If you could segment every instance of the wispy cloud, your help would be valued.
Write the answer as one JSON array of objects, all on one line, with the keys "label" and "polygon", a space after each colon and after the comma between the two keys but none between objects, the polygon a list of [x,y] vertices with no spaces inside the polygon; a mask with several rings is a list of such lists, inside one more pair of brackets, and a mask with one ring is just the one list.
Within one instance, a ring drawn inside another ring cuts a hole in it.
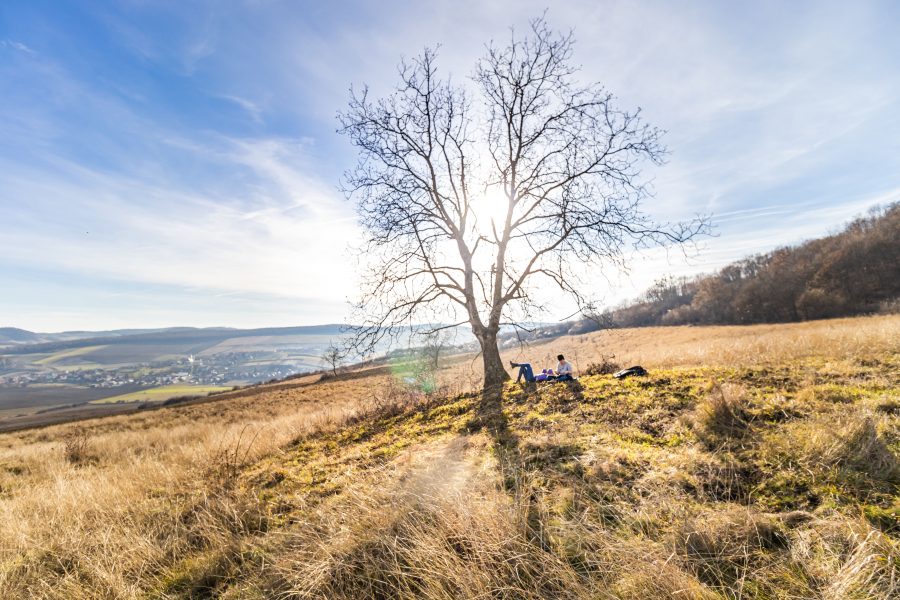
[{"label": "wispy cloud", "polygon": [[8,48],[29,54],[35,54],[35,51],[23,43],[13,40],[5,39],[0,41],[0,47],[4,47]]},{"label": "wispy cloud", "polygon": [[[255,198],[237,196],[209,197],[157,187],[148,182],[90,171],[72,165],[58,164],[68,179],[34,184],[31,174],[5,181],[9,193],[21,198],[30,198],[29,210],[11,214],[0,226],[4,242],[4,260],[15,264],[57,268],[91,275],[162,284],[191,285],[214,290],[265,293],[298,300],[349,294],[353,285],[353,272],[336,240],[353,238],[354,220],[334,193],[326,192],[314,181],[307,185],[303,174],[271,157],[262,161],[242,153],[255,143],[242,141],[235,162],[228,163],[232,169],[247,167],[254,178]],[[285,142],[266,140],[257,143],[269,151]],[[279,181],[269,179],[271,170],[280,170]],[[313,283],[331,281],[327,289]]]},{"label": "wispy cloud", "polygon": [[247,112],[254,121],[261,124],[263,121],[262,117],[263,111],[262,107],[255,102],[235,95],[226,94],[221,96],[222,98],[235,104]]}]

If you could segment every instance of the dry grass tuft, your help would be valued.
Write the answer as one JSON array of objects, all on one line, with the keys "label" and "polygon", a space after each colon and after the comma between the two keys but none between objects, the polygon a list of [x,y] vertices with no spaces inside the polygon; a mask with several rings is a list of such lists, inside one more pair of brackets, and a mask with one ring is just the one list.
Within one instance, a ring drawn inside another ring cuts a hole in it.
[{"label": "dry grass tuft", "polygon": [[805,511],[795,510],[773,515],[777,518],[787,527],[792,529],[809,522],[816,518],[810,513]]},{"label": "dry grass tuft", "polygon": [[880,532],[870,531],[863,539],[858,542],[850,555],[838,571],[830,578],[830,582],[825,591],[824,597],[830,600],[885,598],[896,598],[900,593],[900,552],[897,545]]},{"label": "dry grass tuft", "polygon": [[802,403],[809,403],[820,402],[836,404],[844,404],[851,403],[855,400],[853,394],[843,386],[832,384],[825,384],[816,386],[806,387],[797,394],[797,400]]},{"label": "dry grass tuft", "polygon": [[870,531],[861,539],[857,539],[852,551],[836,573],[832,576],[824,594],[825,599],[834,600],[885,598],[895,598],[900,596],[900,551],[897,544],[878,531]]},{"label": "dry grass tuft", "polygon": [[832,515],[823,519],[813,521],[797,531],[791,551],[794,561],[805,565],[812,579],[820,583],[819,589],[821,597],[831,600],[891,599],[900,596],[900,545],[894,540],[867,525],[864,521],[845,518],[838,515]]},{"label": "dry grass tuft", "polygon": [[886,444],[879,432],[879,426],[884,420],[867,411],[861,410],[831,418],[821,417],[794,430],[802,447],[802,458],[807,464],[820,468],[835,468],[859,472],[883,481],[896,481],[900,476],[900,464],[897,456]]},{"label": "dry grass tuft", "polygon": [[744,389],[738,386],[713,383],[709,392],[706,396],[697,406],[694,413],[693,421],[694,429],[698,436],[707,446],[712,448],[732,440],[741,438],[749,432],[751,417],[748,410],[748,402],[747,395]]},{"label": "dry grass tuft", "polygon": [[617,597],[623,600],[712,600],[721,599],[720,595],[704,585],[693,576],[680,569],[669,561],[657,560],[636,563],[629,566],[615,584],[613,590]]},{"label": "dry grass tuft", "polygon": [[785,527],[778,519],[739,507],[726,507],[714,512],[708,512],[687,521],[675,535],[675,550],[705,583],[720,586],[731,586],[760,564],[767,550],[782,550],[790,544]]}]

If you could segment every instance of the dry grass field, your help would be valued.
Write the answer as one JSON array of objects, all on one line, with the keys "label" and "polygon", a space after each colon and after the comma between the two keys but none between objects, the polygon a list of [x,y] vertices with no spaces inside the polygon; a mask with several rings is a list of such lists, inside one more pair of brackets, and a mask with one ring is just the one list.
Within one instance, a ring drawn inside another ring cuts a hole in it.
[{"label": "dry grass field", "polygon": [[[582,374],[576,384],[512,385],[495,394],[476,393],[477,361],[456,357],[438,375],[444,386],[428,395],[392,377],[389,367],[347,372],[332,378],[307,377],[225,395],[218,401],[0,435],[0,598],[588,598],[651,599],[762,598],[883,599],[900,597],[900,315],[783,325],[657,328],[612,331],[564,338],[507,353],[506,358],[530,359],[536,366],[552,366],[559,351],[573,359]],[[613,355],[619,365],[643,364],[651,375],[622,382],[588,368]]]}]

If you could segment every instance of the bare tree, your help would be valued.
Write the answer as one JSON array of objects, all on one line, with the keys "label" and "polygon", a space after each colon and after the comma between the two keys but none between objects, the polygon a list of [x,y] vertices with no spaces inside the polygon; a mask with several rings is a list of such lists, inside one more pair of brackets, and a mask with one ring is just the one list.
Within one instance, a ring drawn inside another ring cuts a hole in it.
[{"label": "bare tree", "polygon": [[342,131],[359,148],[361,160],[347,176],[346,191],[357,203],[360,219],[368,237],[364,249],[367,267],[354,344],[365,350],[414,323],[440,322],[432,330],[469,324],[481,347],[487,388],[508,379],[497,346],[498,331],[506,323],[516,324],[543,309],[534,293],[541,279],[552,283],[583,307],[589,303],[580,278],[586,266],[611,263],[621,268],[627,248],[686,242],[708,227],[703,219],[671,225],[656,224],[638,208],[649,192],[640,178],[641,165],[661,163],[665,153],[658,130],[643,123],[638,113],[616,109],[613,97],[598,84],[578,85],[572,60],[573,36],[552,32],[542,17],[531,22],[530,33],[501,47],[489,44],[467,88],[437,74],[435,52],[427,48],[421,56],[399,66],[400,86],[381,99],[371,99],[367,88],[351,94],[348,109],[339,115]]},{"label": "bare tree", "polygon": [[440,362],[442,357],[446,352],[450,343],[450,333],[445,330],[429,331],[422,336],[423,343],[420,352],[429,370],[433,373],[437,373],[440,367]]},{"label": "bare tree", "polygon": [[338,345],[331,343],[325,350],[322,355],[322,359],[326,364],[330,366],[333,375],[337,375],[337,370],[342,364],[344,357],[344,352]]}]

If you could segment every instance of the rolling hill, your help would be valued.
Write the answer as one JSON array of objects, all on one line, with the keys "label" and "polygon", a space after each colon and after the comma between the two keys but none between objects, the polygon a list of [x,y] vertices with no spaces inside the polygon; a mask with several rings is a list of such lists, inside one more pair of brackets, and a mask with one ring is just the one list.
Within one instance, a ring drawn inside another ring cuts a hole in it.
[{"label": "rolling hill", "polygon": [[[321,368],[324,348],[341,337],[341,325],[249,329],[180,327],[155,330],[123,330],[99,332],[69,332],[53,334],[14,333],[19,342],[0,348],[0,427],[9,427],[22,421],[33,424],[35,411],[66,408],[45,416],[55,421],[65,414],[81,415],[87,410],[92,415],[103,413],[95,406],[72,409],[71,405],[82,405],[107,399],[137,403],[137,397],[163,402],[174,396],[197,394],[284,377]],[[109,405],[108,411],[119,412],[121,407]]]},{"label": "rolling hill", "polygon": [[626,328],[663,325],[740,324],[791,322],[865,314],[900,312],[900,203],[893,203],[847,224],[842,230],[831,235],[748,257],[728,265],[715,273],[691,277],[666,277],[659,280],[639,298],[582,320],[535,327],[532,333],[515,333],[531,339],[589,332],[610,327]]},{"label": "rolling hill", "polygon": [[318,325],[311,326],[247,329],[238,329],[222,327],[204,328],[179,327],[149,330],[122,330],[91,332],[67,332],[51,334],[39,334],[6,328],[15,331],[21,331],[31,338],[19,340],[36,342],[26,346],[22,345],[5,349],[8,354],[49,353],[89,346],[104,345],[124,346],[129,345],[154,345],[161,346],[170,345],[178,348],[208,346],[228,339],[252,337],[275,337],[297,335],[340,335],[342,325]]},{"label": "rolling hill", "polygon": [[[348,370],[334,377],[309,376],[221,395],[220,400],[0,435],[0,596],[39,598],[412,598],[545,598],[630,600],[762,598],[893,599],[900,591],[900,316],[883,316],[776,325],[626,329],[561,338],[529,347],[526,355],[538,365],[561,350],[578,362],[582,376],[576,384],[507,385],[495,394],[479,394],[471,356],[454,357],[437,372],[440,388],[427,393],[394,365]],[[651,375],[619,382],[606,373],[609,360],[647,366]]]},{"label": "rolling hill", "polygon": [[27,343],[41,341],[42,337],[38,334],[22,329],[11,327],[0,327],[0,345],[9,344]]}]

